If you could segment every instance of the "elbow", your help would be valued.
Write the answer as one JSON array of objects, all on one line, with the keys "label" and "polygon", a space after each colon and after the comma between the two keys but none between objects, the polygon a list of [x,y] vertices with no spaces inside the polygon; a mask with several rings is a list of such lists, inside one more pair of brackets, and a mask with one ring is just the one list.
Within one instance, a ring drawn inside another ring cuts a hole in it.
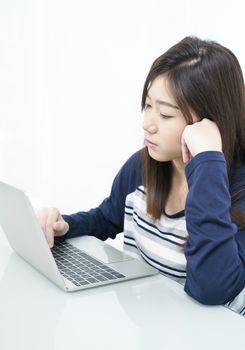
[{"label": "elbow", "polygon": [[212,284],[201,286],[203,285],[196,286],[192,286],[187,282],[186,282],[184,290],[191,297],[200,303],[204,305],[223,305],[227,303],[229,301],[237,296],[245,286],[245,282],[235,288],[227,288],[223,285]]},{"label": "elbow", "polygon": [[185,287],[185,292],[191,297],[201,304],[206,305],[220,305],[225,304],[224,297],[224,296],[219,293],[212,291],[211,291],[208,293],[202,292],[204,291],[199,291],[199,292],[195,290],[195,292],[194,292],[189,289]]}]

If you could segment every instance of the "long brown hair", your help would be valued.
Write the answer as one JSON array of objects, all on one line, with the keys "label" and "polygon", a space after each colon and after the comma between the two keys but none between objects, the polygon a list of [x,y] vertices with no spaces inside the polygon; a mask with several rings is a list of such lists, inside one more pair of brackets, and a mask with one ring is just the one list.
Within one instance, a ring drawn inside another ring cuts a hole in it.
[{"label": "long brown hair", "polygon": [[[232,161],[245,162],[245,95],[243,75],[240,65],[235,55],[227,48],[214,41],[200,39],[194,36],[188,36],[173,46],[154,61],[147,76],[143,90],[141,107],[143,112],[149,87],[155,78],[164,74],[169,81],[172,94],[188,124],[193,124],[192,113],[194,113],[202,119],[207,118],[215,122],[220,130],[222,141],[222,150],[226,160],[228,178],[231,183]],[[159,162],[149,156],[147,148],[142,151],[142,176],[143,184],[146,190],[147,212],[155,220],[159,219],[164,210],[171,186],[172,172],[172,161]],[[232,221],[245,228],[245,212],[235,206],[235,202],[245,193],[245,188],[231,194],[232,205],[230,211]]]}]

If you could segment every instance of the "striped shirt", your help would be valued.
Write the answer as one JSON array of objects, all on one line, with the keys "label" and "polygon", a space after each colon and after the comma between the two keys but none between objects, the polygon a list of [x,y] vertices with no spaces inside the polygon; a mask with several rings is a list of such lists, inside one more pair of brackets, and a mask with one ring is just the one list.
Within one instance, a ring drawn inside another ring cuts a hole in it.
[{"label": "striped shirt", "polygon": [[139,186],[134,193],[130,194],[126,197],[124,229],[124,251],[139,259],[143,260],[159,270],[159,272],[175,280],[184,284],[186,277],[186,259],[183,250],[183,245],[187,236],[185,220],[184,214],[174,218],[169,215],[162,214],[159,220],[154,223],[152,219],[146,214],[146,205],[145,194],[143,186]]}]

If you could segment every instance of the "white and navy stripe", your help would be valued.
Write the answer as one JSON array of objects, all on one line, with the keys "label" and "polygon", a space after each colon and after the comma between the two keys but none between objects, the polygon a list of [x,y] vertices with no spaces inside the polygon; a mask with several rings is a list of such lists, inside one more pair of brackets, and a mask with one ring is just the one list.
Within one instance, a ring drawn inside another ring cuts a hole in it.
[{"label": "white and navy stripe", "polygon": [[175,219],[169,218],[163,214],[160,219],[155,222],[146,214],[145,192],[142,186],[137,188],[135,192],[128,195],[126,199],[125,206],[124,233],[124,250],[136,257],[145,261],[153,267],[158,269],[159,272],[184,284],[186,277],[186,260],[181,247],[185,242],[187,234],[185,225],[185,221],[183,217]]}]

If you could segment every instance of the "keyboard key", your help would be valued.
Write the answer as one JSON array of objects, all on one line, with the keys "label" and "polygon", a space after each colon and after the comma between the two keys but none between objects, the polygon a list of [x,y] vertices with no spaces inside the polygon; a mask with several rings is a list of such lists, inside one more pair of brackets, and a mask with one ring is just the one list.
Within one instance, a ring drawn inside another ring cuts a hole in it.
[{"label": "keyboard key", "polygon": [[95,278],[89,277],[88,276],[87,281],[89,281],[91,283],[97,283],[98,282]]},{"label": "keyboard key", "polygon": [[106,272],[104,272],[101,274],[109,279],[113,276],[112,275]]},{"label": "keyboard key", "polygon": [[105,281],[108,279],[102,276],[98,276],[95,278],[99,281]]}]

